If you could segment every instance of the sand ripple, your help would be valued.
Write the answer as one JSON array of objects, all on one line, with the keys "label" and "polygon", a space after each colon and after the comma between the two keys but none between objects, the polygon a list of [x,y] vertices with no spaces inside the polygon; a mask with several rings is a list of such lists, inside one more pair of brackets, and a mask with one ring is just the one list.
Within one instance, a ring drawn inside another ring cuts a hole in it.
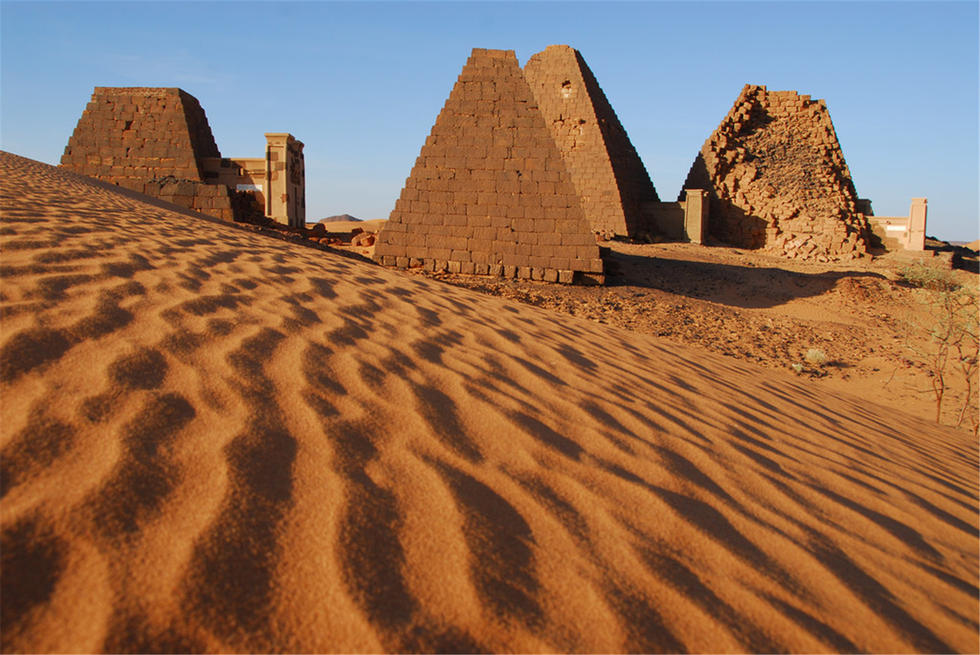
[{"label": "sand ripple", "polygon": [[797,379],[612,328],[480,295],[222,225],[35,162],[0,155],[2,278],[0,493],[3,651],[803,651],[978,651],[978,446],[965,436],[858,399],[828,394]]}]

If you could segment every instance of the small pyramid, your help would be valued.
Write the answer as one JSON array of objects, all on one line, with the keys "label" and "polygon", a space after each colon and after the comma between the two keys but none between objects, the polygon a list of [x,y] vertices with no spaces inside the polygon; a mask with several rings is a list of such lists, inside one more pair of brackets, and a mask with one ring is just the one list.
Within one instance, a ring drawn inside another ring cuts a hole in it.
[{"label": "small pyramid", "polygon": [[710,205],[709,232],[716,238],[730,245],[747,248],[763,248],[788,257],[819,260],[848,259],[866,252],[868,228],[866,219],[859,209],[858,197],[825,103],[791,91],[768,92],[765,86],[746,85],[729,113],[705,143],[692,166],[683,188],[699,188],[709,191]]},{"label": "small pyramid", "polygon": [[78,122],[61,159],[61,166],[77,173],[102,180],[225,220],[232,220],[249,209],[237,195],[224,186],[208,183],[203,164],[204,158],[219,159],[220,155],[204,111],[197,99],[179,88],[111,87],[95,87],[91,99]]},{"label": "small pyramid", "polygon": [[650,233],[652,225],[644,208],[649,203],[659,200],[649,175],[612,107],[580,53],[567,45],[552,45],[531,57],[524,68],[525,76],[572,176],[587,218],[593,231],[628,236]]},{"label": "small pyramid", "polygon": [[422,266],[430,270],[526,277],[571,283],[574,272],[601,277],[602,261],[567,168],[535,103],[513,51],[474,49],[429,135],[385,227],[379,233],[374,257],[383,264],[404,267]]},{"label": "small pyramid", "polygon": [[194,97],[178,88],[112,87],[96,87],[91,99],[78,122],[61,159],[61,165],[75,172],[105,180],[118,181],[125,178],[172,177],[185,180],[203,181],[200,159],[204,157],[221,157],[203,109]]}]

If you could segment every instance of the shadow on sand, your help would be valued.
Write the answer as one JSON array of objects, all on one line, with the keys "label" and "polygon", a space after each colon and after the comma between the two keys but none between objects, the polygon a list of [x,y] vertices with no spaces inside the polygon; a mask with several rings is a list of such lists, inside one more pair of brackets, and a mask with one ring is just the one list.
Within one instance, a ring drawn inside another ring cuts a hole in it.
[{"label": "shadow on sand", "polygon": [[880,273],[848,271],[832,271],[820,273],[804,273],[776,268],[765,268],[708,262],[701,262],[633,255],[612,251],[607,255],[607,286],[628,286],[648,288],[740,308],[767,308],[780,305],[799,298],[818,296],[832,290],[841,279],[852,278],[871,280],[886,280]]}]

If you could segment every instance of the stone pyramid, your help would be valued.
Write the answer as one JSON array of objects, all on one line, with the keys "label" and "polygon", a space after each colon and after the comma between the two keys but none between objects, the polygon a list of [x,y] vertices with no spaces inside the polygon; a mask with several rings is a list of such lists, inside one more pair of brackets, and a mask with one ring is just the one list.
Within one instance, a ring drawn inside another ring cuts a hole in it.
[{"label": "stone pyramid", "polygon": [[225,186],[206,184],[201,163],[203,158],[221,158],[205,113],[196,98],[178,88],[114,87],[96,87],[64,151],[60,166],[78,173],[106,181],[229,221],[234,217],[233,204],[234,198]]},{"label": "stone pyramid", "polygon": [[172,176],[180,179],[203,181],[199,158],[220,156],[204,111],[195,97],[178,88],[96,87],[65,149],[60,165],[76,172],[101,179],[145,178],[149,173],[156,177]]},{"label": "stone pyramid", "polygon": [[866,218],[859,210],[858,198],[825,102],[791,91],[768,92],[765,86],[745,85],[731,110],[701,149],[683,187],[709,190],[710,206],[709,232],[716,238],[733,246],[749,248],[764,248],[794,258],[825,260],[854,258],[866,252],[868,230]]},{"label": "stone pyramid", "polygon": [[382,264],[469,273],[510,276],[571,282],[574,276],[601,281],[602,265],[597,244],[584,214],[569,173],[536,104],[513,51],[474,49],[429,135],[385,227],[379,232],[375,256]]},{"label": "stone pyramid", "polygon": [[553,45],[531,57],[524,68],[525,76],[572,176],[584,210],[593,231],[626,236],[635,236],[653,231],[647,204],[659,200],[648,173],[617,116],[579,51],[565,45]]}]

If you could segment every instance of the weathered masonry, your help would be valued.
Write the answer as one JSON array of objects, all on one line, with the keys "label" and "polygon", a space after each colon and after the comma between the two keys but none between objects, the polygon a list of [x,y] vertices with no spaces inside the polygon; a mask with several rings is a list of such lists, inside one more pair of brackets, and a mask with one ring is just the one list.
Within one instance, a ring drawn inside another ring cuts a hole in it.
[{"label": "weathered masonry", "polygon": [[227,159],[221,157],[203,109],[194,97],[178,88],[96,87],[69,141],[61,160],[62,166],[75,172],[106,181],[197,211],[226,220],[249,220],[267,217],[288,225],[301,226],[305,225],[305,175],[302,143],[286,133],[267,133],[265,158],[245,159]]},{"label": "weathered masonry", "polygon": [[710,203],[709,231],[715,238],[738,247],[767,249],[781,255],[806,259],[848,259],[866,253],[868,226],[825,103],[791,91],[769,92],[765,86],[745,85],[731,110],[701,149],[690,171],[684,189],[707,189]]},{"label": "weathered masonry", "polygon": [[384,265],[568,282],[575,280],[602,282],[603,263],[570,174],[530,90],[513,51],[474,49],[436,120],[385,227],[379,233],[374,257]]}]

